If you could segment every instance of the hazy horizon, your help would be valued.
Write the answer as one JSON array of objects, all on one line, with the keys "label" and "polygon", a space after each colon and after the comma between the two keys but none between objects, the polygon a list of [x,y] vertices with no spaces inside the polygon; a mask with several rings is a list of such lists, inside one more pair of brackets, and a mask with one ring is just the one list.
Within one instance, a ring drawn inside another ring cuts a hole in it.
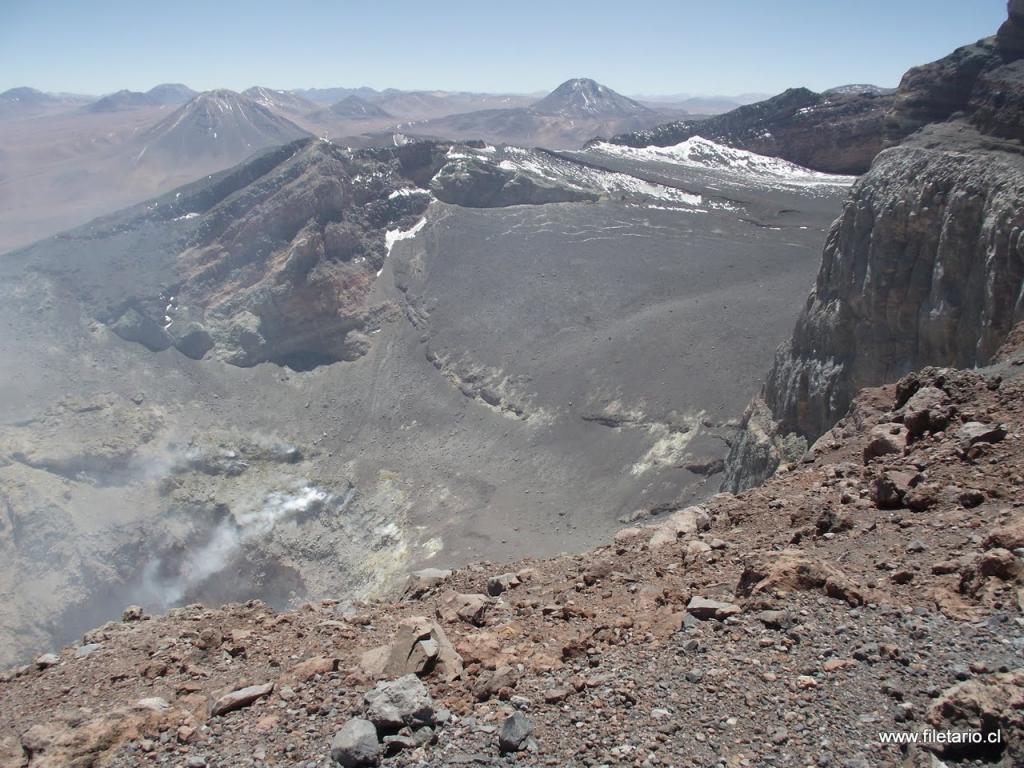
[{"label": "hazy horizon", "polygon": [[818,91],[852,82],[894,87],[908,67],[941,57],[954,48],[990,34],[1005,17],[1006,0],[905,0],[899,4],[869,0],[856,5],[779,0],[770,6],[746,0],[725,5],[693,2],[654,2],[636,6],[633,12],[595,9],[594,4],[522,2],[513,10],[455,1],[438,4],[425,14],[420,6],[396,2],[367,7],[350,3],[298,2],[285,7],[262,0],[209,6],[189,0],[168,8],[152,8],[117,0],[97,6],[62,1],[34,3],[14,0],[0,8],[0,91],[23,85],[50,92],[102,95],[123,89],[144,91],[159,83],[180,82],[200,91],[221,87],[239,91],[257,84],[279,90],[338,87],[529,94],[547,92],[571,77],[588,76],[624,94],[652,96],[770,94],[801,85]]}]

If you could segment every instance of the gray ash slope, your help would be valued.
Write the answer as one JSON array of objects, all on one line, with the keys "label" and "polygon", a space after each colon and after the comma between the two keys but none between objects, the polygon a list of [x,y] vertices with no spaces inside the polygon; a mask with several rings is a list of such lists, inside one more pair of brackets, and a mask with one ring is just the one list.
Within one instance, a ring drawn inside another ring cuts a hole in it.
[{"label": "gray ash slope", "polygon": [[182,601],[261,597],[277,605],[308,595],[355,597],[375,593],[418,563],[448,564],[577,550],[602,540],[624,519],[663,511],[707,495],[717,483],[703,474],[726,452],[727,420],[738,415],[813,274],[821,238],[848,183],[698,142],[667,157],[600,148],[571,154],[427,143],[353,152],[323,141],[305,139],[147,203],[6,256],[0,263],[0,404],[0,582],[4,596],[0,630],[6,661],[71,637],[136,600],[156,609]]}]

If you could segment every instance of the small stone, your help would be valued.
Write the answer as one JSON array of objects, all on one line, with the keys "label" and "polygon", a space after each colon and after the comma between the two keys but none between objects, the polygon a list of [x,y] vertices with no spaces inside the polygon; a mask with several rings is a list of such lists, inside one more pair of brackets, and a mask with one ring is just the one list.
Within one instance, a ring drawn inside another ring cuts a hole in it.
[{"label": "small stone", "polygon": [[978,506],[985,501],[985,494],[981,491],[977,489],[964,489],[958,494],[957,499],[960,504],[964,507],[970,509]]}]

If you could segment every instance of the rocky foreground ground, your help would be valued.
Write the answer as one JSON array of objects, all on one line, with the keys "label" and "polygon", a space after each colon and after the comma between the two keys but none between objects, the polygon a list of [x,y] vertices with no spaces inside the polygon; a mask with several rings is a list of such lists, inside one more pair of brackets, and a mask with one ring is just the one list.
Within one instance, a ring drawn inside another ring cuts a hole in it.
[{"label": "rocky foreground ground", "polygon": [[[344,765],[502,765],[859,766],[1024,765],[1024,386],[1012,357],[997,371],[924,370],[894,385],[862,392],[845,418],[815,444],[801,464],[787,467],[759,489],[717,498],[620,532],[611,544],[577,556],[416,574],[401,598],[345,612],[328,600],[279,614],[256,602],[213,609],[195,604],[152,619],[136,610],[87,634],[81,642],[0,677],[0,766],[330,766],[334,757]],[[928,730],[1001,732],[998,745],[905,747],[882,744],[878,733]]]}]

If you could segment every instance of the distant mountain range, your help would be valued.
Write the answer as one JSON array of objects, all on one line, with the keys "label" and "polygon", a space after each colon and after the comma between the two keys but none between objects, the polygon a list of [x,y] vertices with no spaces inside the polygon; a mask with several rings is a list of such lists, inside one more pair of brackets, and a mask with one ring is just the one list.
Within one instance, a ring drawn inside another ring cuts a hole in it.
[{"label": "distant mountain range", "polygon": [[328,107],[313,113],[312,117],[339,117],[359,120],[370,119],[388,119],[394,116],[379,106],[359,96],[353,94],[344,98]]},{"label": "distant mountain range", "polygon": [[318,104],[293,92],[272,89],[260,86],[255,86],[242,91],[242,95],[272,110],[296,115],[307,114],[319,108]]},{"label": "distant mountain range", "polygon": [[91,98],[67,94],[49,94],[30,87],[16,87],[0,93],[0,117],[27,117],[77,108],[88,102]]},{"label": "distant mountain range", "polygon": [[867,85],[844,85],[821,94],[799,89],[707,119],[707,112],[724,111],[752,95],[733,97],[678,96],[631,98],[591,79],[574,77],[547,94],[509,94],[358,88],[311,89],[291,91],[254,86],[241,93],[222,89],[198,94],[185,84],[165,83],[144,91],[122,90],[99,98],[19,87],[0,93],[0,154],[4,161],[0,183],[0,253],[235,164],[260,150],[311,135],[329,137],[347,147],[393,145],[397,135],[574,150],[595,137],[608,137],[633,146],[676,144],[698,134],[730,146],[783,157],[819,169],[856,173],[878,148],[879,126],[888,99],[887,90]]}]

